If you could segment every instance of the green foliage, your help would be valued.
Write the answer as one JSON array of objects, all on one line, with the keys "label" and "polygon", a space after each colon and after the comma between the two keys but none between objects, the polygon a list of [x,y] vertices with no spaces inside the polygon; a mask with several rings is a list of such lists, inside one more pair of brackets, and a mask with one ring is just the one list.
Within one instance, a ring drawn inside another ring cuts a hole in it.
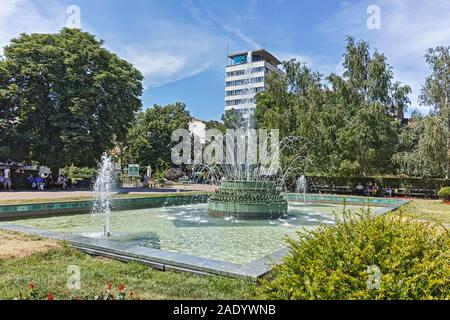
[{"label": "green foliage", "polygon": [[143,166],[151,165],[156,170],[165,170],[171,162],[171,148],[176,144],[171,142],[172,133],[177,129],[188,129],[188,122],[192,119],[190,113],[186,109],[186,105],[182,103],[176,103],[165,106],[155,105],[139,115],[138,120],[136,125],[130,129],[128,137],[129,157],[135,162]]},{"label": "green foliage", "polygon": [[412,118],[412,127],[408,129],[406,138],[409,151],[400,152],[393,157],[393,161],[398,164],[401,172],[414,176],[431,177],[442,177],[446,174],[448,158],[448,151],[446,148],[449,133],[445,124],[440,117],[433,116],[429,116],[424,118]]},{"label": "green foliage", "polygon": [[[385,216],[372,218],[368,212],[355,215],[345,212],[344,219],[339,220],[336,226],[323,226],[314,231],[299,233],[299,240],[289,239],[290,252],[281,265],[275,267],[270,275],[262,281],[262,286],[259,291],[263,298],[274,299],[450,299],[450,234],[440,226],[408,219],[402,216]],[[379,267],[380,273],[379,288],[367,285],[376,283],[368,271],[371,266]]]},{"label": "green foliage", "polygon": [[[254,117],[252,113],[248,113],[244,110],[230,109],[231,110],[226,110],[222,117],[224,128],[218,128],[219,130],[222,129],[235,129],[245,128],[246,127],[248,122],[250,123],[250,127],[254,128],[255,122],[255,121]],[[248,118],[245,117],[247,116]]]},{"label": "green foliage", "polygon": [[96,172],[94,168],[80,167],[73,166],[69,166],[62,169],[62,173],[70,179],[78,180],[89,179],[93,179],[95,175]]},{"label": "green foliage", "polygon": [[371,56],[367,42],[356,42],[349,36],[344,60],[344,78],[334,74],[325,77],[309,68],[306,64],[292,60],[283,63],[287,75],[283,77],[276,74],[269,78],[269,89],[257,96],[256,116],[258,127],[270,129],[279,129],[281,138],[289,136],[303,136],[309,143],[307,171],[322,174],[341,174],[364,175],[392,173],[396,170],[390,158],[400,149],[399,137],[402,132],[400,122],[394,115],[402,114],[409,102],[408,95],[410,88],[406,86],[401,86],[399,82],[392,84],[393,73],[384,56],[377,51]]},{"label": "green foliage", "polygon": [[446,176],[450,178],[450,46],[440,46],[433,49],[428,49],[426,56],[426,60],[432,70],[432,74],[427,78],[424,86],[423,86],[420,98],[422,104],[433,107],[437,116],[442,120],[446,127],[447,131],[446,143],[439,146],[447,152],[446,165]]},{"label": "green foliage", "polygon": [[1,118],[0,127],[8,132],[5,138],[2,133],[2,145],[7,145],[13,160],[32,160],[56,168],[72,164],[79,166],[95,166],[102,153],[112,146],[112,135],[122,140],[135,117],[135,113],[141,108],[142,74],[130,64],[104,48],[103,43],[90,34],[79,30],[66,28],[55,34],[23,34],[4,48],[4,59],[0,61],[0,90]]},{"label": "green foliage", "polygon": [[444,187],[439,190],[438,195],[440,198],[445,200],[450,201],[450,187]]},{"label": "green foliage", "polygon": [[224,123],[217,121],[211,120],[206,122],[206,130],[215,129],[219,130],[220,132],[225,133],[226,131],[226,127]]}]

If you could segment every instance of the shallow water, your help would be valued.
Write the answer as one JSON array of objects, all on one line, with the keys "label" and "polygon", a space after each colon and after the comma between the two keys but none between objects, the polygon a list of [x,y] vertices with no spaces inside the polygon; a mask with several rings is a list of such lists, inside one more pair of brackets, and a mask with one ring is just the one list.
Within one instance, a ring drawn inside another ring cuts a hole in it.
[{"label": "shallow water", "polygon": [[[111,240],[121,242],[193,255],[195,256],[242,264],[251,262],[281,249],[284,245],[284,237],[295,237],[297,231],[316,228],[321,224],[334,224],[334,212],[338,213],[343,211],[343,205],[318,203],[314,204],[306,204],[295,202],[290,202],[288,216],[278,220],[250,221],[239,221],[232,219],[213,218],[207,215],[207,204],[196,204],[173,207],[154,208],[135,210],[119,211],[111,213]],[[33,227],[51,231],[75,234],[88,237],[103,237],[103,230],[102,221],[94,219],[90,214],[41,218],[15,221],[10,224]],[[371,212],[378,214],[385,212],[387,208],[377,207],[371,207]],[[359,211],[362,207],[347,205],[346,210]]]}]

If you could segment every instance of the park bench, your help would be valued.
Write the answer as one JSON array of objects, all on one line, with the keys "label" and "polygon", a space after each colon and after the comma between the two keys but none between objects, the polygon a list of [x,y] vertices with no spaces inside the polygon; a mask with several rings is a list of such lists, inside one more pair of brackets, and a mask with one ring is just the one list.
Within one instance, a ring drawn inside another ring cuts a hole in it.
[{"label": "park bench", "polygon": [[426,189],[410,189],[409,192],[409,196],[414,197],[427,198],[432,199],[437,198],[437,195],[436,190]]}]

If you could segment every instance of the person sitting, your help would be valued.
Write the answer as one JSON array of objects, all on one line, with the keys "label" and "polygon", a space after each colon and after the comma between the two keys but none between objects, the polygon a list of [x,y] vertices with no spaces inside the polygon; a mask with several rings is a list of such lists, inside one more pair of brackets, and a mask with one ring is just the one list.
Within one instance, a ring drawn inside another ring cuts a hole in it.
[{"label": "person sitting", "polygon": [[364,191],[365,196],[371,196],[372,192],[372,185],[370,182],[366,187]]},{"label": "person sitting", "polygon": [[61,188],[64,190],[68,189],[67,188],[67,181],[63,175],[61,173],[58,178],[56,184],[63,187]]},{"label": "person sitting", "polygon": [[394,191],[391,187],[392,186],[388,186],[385,190],[385,194],[389,196],[389,197],[393,197]]},{"label": "person sitting", "polygon": [[34,187],[33,184],[35,179],[33,174],[29,173],[31,174],[27,177],[26,182],[27,180],[27,186],[31,189],[35,188]]},{"label": "person sitting", "polygon": [[35,181],[37,188],[38,191],[44,191],[46,183],[45,182],[44,176],[38,176],[35,180]]},{"label": "person sitting", "polygon": [[355,187],[356,194],[359,195],[363,196],[364,194],[364,187],[361,182]]},{"label": "person sitting", "polygon": [[373,197],[377,197],[379,193],[379,185],[378,187],[377,183],[375,183],[372,189],[372,195]]}]

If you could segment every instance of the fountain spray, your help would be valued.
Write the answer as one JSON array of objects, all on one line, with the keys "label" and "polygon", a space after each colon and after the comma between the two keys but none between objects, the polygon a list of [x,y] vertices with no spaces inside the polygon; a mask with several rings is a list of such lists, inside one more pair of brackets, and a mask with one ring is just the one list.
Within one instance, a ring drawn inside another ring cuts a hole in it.
[{"label": "fountain spray", "polygon": [[110,217],[111,209],[112,193],[115,185],[114,172],[114,166],[110,158],[105,153],[102,157],[101,165],[98,171],[98,175],[94,187],[94,201],[93,206],[92,213],[94,217],[100,217],[103,221],[103,231],[105,237],[111,237],[111,230]]}]

